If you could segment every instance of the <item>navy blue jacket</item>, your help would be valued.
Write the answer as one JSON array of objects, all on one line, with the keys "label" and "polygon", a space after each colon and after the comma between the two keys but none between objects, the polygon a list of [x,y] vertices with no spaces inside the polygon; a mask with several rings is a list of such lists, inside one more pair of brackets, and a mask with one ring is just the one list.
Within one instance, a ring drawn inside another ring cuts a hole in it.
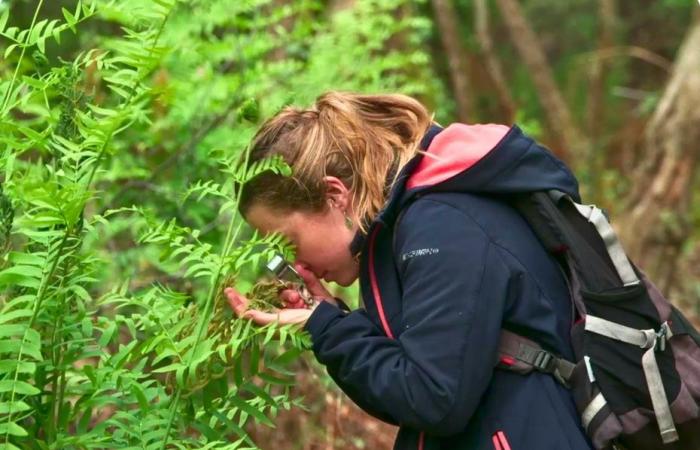
[{"label": "navy blue jacket", "polygon": [[484,450],[587,450],[591,447],[580,426],[580,420],[570,393],[549,375],[540,373],[522,375],[494,368],[498,358],[497,349],[501,327],[534,339],[549,350],[572,359],[569,337],[572,316],[566,282],[556,264],[518,213],[503,201],[503,194],[557,188],[579,200],[576,180],[562,162],[515,127],[454,124],[444,129],[433,126],[420,144],[428,152],[416,156],[402,170],[385,206],[372,223],[362,247],[360,270],[361,291],[364,308],[348,313],[326,302],[318,306],[305,326],[312,336],[314,353],[343,391],[364,410],[381,420],[400,426],[394,449],[409,450],[457,449]]}]

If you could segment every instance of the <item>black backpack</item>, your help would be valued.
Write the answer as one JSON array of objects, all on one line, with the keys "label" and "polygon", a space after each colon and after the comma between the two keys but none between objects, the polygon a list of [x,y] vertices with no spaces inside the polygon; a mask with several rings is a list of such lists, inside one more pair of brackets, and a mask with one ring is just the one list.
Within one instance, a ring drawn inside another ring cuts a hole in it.
[{"label": "black backpack", "polygon": [[523,193],[511,198],[513,206],[522,214],[548,251],[557,259],[568,283],[575,315],[571,332],[575,361],[566,361],[534,342],[507,330],[502,330],[497,367],[525,374],[535,370],[551,374],[560,382],[571,389],[585,430],[596,449],[648,450],[653,449],[700,450],[700,336],[690,323],[628,259],[604,214],[597,207],[578,204],[561,191]]}]

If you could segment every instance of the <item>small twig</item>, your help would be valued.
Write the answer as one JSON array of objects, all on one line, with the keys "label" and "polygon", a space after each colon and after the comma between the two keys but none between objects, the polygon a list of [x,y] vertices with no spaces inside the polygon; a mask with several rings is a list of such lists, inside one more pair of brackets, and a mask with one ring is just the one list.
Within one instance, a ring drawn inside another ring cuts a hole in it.
[{"label": "small twig", "polygon": [[636,46],[616,46],[585,53],[581,56],[586,60],[582,62],[588,63],[588,59],[603,59],[618,56],[627,56],[639,59],[658,67],[669,73],[672,72],[674,66],[673,62],[658,54],[642,47]]}]

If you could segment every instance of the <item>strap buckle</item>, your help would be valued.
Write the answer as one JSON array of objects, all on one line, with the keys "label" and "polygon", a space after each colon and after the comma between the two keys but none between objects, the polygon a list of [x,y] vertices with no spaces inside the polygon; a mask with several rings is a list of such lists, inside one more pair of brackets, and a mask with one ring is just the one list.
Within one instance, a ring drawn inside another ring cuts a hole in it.
[{"label": "strap buckle", "polygon": [[666,347],[666,342],[672,335],[668,322],[664,322],[660,327],[658,332],[656,334],[656,339],[655,350],[657,351],[664,352]]},{"label": "strap buckle", "polygon": [[534,359],[532,363],[533,367],[539,371],[548,373],[552,373],[555,369],[555,357],[550,353],[545,350],[539,350],[535,355]]}]

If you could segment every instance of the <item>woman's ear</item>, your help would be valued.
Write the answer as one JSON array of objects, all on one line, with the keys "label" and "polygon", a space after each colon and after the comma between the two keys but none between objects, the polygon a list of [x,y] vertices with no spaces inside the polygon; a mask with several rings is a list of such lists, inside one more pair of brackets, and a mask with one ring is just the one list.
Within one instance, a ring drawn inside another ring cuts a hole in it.
[{"label": "woman's ear", "polygon": [[339,208],[342,211],[346,211],[350,205],[351,197],[351,193],[342,181],[336,177],[330,176],[325,176],[323,179],[326,184],[326,199],[331,207]]}]

